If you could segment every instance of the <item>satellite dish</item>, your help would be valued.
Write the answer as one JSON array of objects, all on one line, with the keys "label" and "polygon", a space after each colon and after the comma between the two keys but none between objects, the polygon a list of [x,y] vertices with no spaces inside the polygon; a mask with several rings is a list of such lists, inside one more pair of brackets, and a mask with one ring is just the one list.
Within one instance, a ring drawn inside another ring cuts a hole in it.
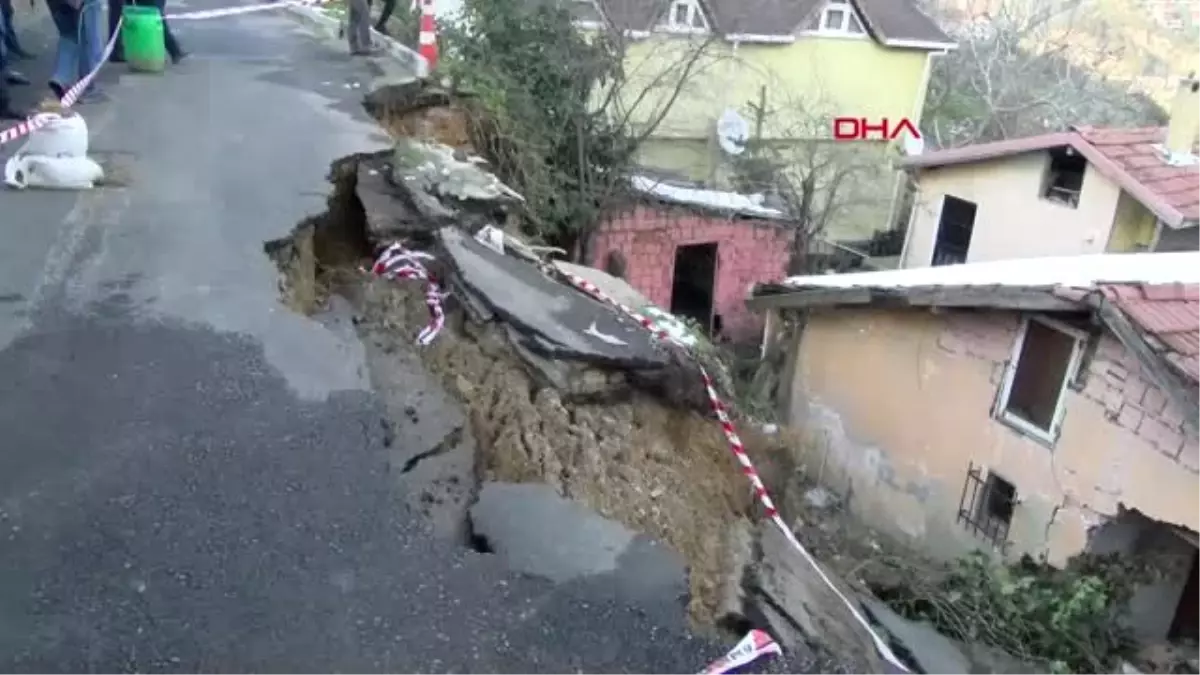
[{"label": "satellite dish", "polygon": [[923,138],[906,133],[903,139],[903,148],[906,155],[910,156],[914,156],[922,154],[924,149],[924,142]]},{"label": "satellite dish", "polygon": [[718,119],[716,131],[718,143],[722,150],[731,155],[741,155],[745,150],[750,134],[750,129],[747,121],[732,109],[726,109]]}]

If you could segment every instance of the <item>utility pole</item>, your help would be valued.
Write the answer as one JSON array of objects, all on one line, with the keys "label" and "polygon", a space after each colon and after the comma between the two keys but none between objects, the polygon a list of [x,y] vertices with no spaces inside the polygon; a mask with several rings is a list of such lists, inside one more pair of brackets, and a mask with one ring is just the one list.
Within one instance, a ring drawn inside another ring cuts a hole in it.
[{"label": "utility pole", "polygon": [[766,108],[766,85],[761,85],[759,93],[759,99],[757,105],[752,105],[755,115],[754,139],[756,142],[761,141]]}]

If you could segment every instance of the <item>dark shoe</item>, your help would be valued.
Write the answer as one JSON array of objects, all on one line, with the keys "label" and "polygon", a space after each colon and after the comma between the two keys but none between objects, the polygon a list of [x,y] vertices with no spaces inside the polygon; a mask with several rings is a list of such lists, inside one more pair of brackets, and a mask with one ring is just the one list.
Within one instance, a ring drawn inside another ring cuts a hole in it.
[{"label": "dark shoe", "polygon": [[189,53],[181,50],[175,54],[171,55],[170,57],[173,64],[177,65],[187,58],[189,55]]},{"label": "dark shoe", "polygon": [[373,46],[369,48],[356,50],[352,50],[351,54],[355,56],[377,56],[383,53],[383,50],[378,47]]},{"label": "dark shoe", "polygon": [[379,33],[386,36],[390,36],[387,26],[381,23],[375,26],[374,30]]},{"label": "dark shoe", "polygon": [[0,119],[22,121],[28,118],[29,113],[12,107],[8,105],[0,106]]},{"label": "dark shoe", "polygon": [[26,76],[14,70],[10,70],[5,73],[5,79],[8,84],[15,85],[29,85],[30,81]]},{"label": "dark shoe", "polygon": [[61,100],[65,96],[67,89],[66,87],[56,81],[52,80],[47,84],[53,93],[57,100]]}]

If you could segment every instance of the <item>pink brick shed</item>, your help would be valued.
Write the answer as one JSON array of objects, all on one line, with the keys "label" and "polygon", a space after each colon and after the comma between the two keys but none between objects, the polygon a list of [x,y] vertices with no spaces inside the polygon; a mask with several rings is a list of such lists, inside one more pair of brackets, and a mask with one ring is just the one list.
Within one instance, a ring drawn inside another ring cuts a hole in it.
[{"label": "pink brick shed", "polygon": [[641,194],[630,204],[608,215],[592,236],[588,264],[603,269],[610,254],[619,250],[626,262],[626,280],[653,303],[664,309],[670,310],[676,249],[682,245],[717,243],[717,267],[712,311],[721,317],[722,335],[734,341],[752,341],[759,338],[764,317],[750,312],[744,303],[750,289],[754,284],[782,280],[786,268],[789,233],[787,222],[778,218],[747,216],[746,211],[676,203]]}]

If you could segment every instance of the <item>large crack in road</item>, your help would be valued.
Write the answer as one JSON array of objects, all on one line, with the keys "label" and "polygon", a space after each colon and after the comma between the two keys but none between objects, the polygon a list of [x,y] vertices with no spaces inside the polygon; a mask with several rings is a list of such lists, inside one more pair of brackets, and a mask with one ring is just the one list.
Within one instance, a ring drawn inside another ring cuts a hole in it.
[{"label": "large crack in road", "polygon": [[[387,104],[376,89],[366,99],[388,128],[422,138],[400,137],[395,150],[345,157],[331,165],[332,192],[326,213],[299,224],[291,237],[266,243],[265,249],[279,267],[283,303],[309,316],[344,302],[365,347],[372,385],[385,402],[392,463],[412,509],[437,533],[479,551],[498,553],[516,571],[561,581],[615,575],[617,586],[664,612],[685,603],[694,627],[704,631],[741,630],[754,623],[790,632],[791,669],[819,660],[823,668],[875,669],[871,648],[842,611],[804,606],[800,620],[778,606],[747,569],[759,564],[753,495],[734,465],[719,427],[703,413],[707,403],[691,365],[650,351],[624,353],[583,345],[576,339],[584,325],[592,332],[598,321],[625,346],[633,336],[607,308],[567,306],[590,301],[524,262],[489,252],[469,235],[483,223],[503,222],[505,209],[487,201],[449,198],[436,178],[464,171],[436,141],[464,142],[463,124],[445,97],[424,100],[409,87]],[[365,273],[376,251],[399,238],[410,248],[435,253],[434,272],[449,285],[446,326],[431,345],[418,347],[413,340],[430,319],[421,283],[409,280],[389,281]],[[753,455],[763,460],[767,482],[783,492],[791,470],[768,458],[786,455],[775,438],[745,427],[741,432]],[[480,494],[488,495],[486,523],[474,518]],[[799,597],[828,600],[803,579]],[[477,190],[470,177],[455,176],[456,189]],[[430,175],[412,175],[430,166],[440,167]]]}]

